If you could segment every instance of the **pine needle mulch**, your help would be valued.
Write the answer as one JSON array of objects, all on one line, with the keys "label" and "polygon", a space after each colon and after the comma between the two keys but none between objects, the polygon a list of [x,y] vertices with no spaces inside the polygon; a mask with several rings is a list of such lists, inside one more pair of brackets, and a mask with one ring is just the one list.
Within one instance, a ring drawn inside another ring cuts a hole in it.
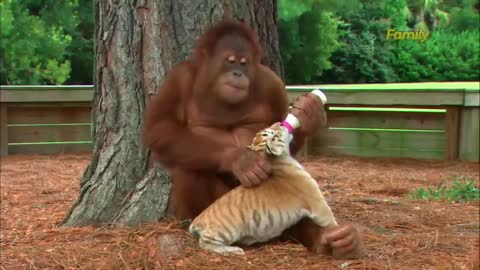
[{"label": "pine needle mulch", "polygon": [[480,175],[478,163],[410,160],[406,159],[367,159],[342,157],[330,158],[317,158],[304,162],[305,166],[319,182],[339,222],[354,222],[363,233],[365,256],[358,260],[339,260],[310,253],[301,246],[293,243],[274,243],[248,248],[244,257],[223,257],[200,250],[190,236],[173,221],[146,225],[140,228],[66,228],[59,225],[65,213],[78,194],[79,178],[89,162],[89,155],[61,155],[57,156],[10,156],[1,160],[1,246],[0,269],[7,269],[185,269],[257,269],[268,270],[295,269],[469,269],[472,259],[478,255],[479,219],[479,202],[461,203],[418,201],[412,200],[406,194],[416,188],[439,184],[441,180],[459,176],[465,176],[475,180],[478,188]]}]

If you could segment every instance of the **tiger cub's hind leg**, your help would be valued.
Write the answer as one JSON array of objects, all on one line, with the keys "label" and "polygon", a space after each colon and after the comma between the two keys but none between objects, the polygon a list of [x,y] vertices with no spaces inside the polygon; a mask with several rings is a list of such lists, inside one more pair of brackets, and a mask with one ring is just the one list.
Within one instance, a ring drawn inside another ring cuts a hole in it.
[{"label": "tiger cub's hind leg", "polygon": [[219,254],[225,255],[229,254],[240,255],[244,255],[244,251],[242,248],[234,246],[230,246],[228,245],[219,237],[212,236],[204,234],[200,234],[199,237],[199,246],[203,249],[212,251]]}]

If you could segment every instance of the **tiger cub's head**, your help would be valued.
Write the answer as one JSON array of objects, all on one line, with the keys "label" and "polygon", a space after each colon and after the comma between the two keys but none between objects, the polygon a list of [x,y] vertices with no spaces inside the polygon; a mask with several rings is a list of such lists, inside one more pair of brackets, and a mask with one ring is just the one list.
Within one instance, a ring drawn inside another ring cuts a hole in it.
[{"label": "tiger cub's head", "polygon": [[277,122],[271,126],[264,129],[257,133],[253,140],[253,141],[249,148],[257,152],[264,153],[268,155],[281,156],[285,156],[290,155],[289,145],[294,136],[290,133],[287,129]]}]

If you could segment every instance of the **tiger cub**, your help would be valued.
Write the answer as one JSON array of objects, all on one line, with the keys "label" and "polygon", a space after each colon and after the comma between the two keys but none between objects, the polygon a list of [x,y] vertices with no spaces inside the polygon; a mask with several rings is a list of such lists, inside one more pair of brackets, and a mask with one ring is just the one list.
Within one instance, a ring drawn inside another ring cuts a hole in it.
[{"label": "tiger cub", "polygon": [[231,245],[235,243],[246,246],[256,243],[266,242],[282,234],[282,232],[305,217],[312,219],[318,226],[325,227],[331,225],[337,225],[335,218],[320,190],[317,183],[311,176],[290,154],[289,145],[293,137],[280,123],[276,123],[271,126],[258,132],[249,148],[255,151],[272,156],[272,176],[257,187],[249,188],[239,186],[225,194],[218,199],[194,219],[189,227],[189,232],[199,240],[199,244],[202,249],[209,250],[221,254],[244,254],[243,248]]}]

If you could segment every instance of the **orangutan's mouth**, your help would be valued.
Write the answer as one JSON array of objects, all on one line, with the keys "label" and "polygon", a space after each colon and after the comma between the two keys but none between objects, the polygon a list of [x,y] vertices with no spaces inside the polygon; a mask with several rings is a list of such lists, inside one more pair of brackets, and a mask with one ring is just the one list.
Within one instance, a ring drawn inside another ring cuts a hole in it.
[{"label": "orangutan's mouth", "polygon": [[225,83],[225,85],[229,87],[230,88],[231,88],[236,91],[245,91],[246,89],[247,88],[239,85],[238,85],[230,83]]}]

